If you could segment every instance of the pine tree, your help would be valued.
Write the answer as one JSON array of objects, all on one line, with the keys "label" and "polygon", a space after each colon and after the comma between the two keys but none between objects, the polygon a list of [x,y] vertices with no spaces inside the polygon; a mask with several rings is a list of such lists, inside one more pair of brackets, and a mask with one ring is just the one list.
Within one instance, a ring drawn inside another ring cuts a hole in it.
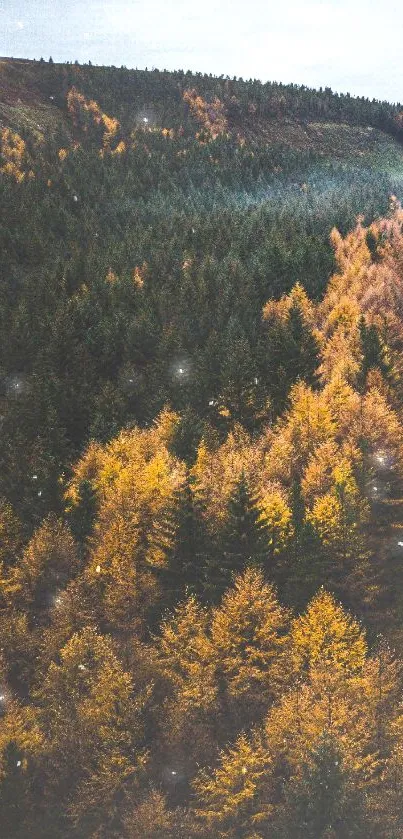
[{"label": "pine tree", "polygon": [[306,381],[309,385],[314,386],[317,382],[316,370],[318,366],[319,356],[319,348],[318,343],[315,337],[304,320],[302,308],[295,299],[289,311],[288,322],[290,336],[289,353],[289,360],[290,370],[294,372],[295,378],[300,378]]},{"label": "pine tree", "polygon": [[325,732],[311,751],[301,768],[301,773],[290,781],[285,788],[285,801],[284,808],[274,826],[274,835],[280,839],[337,839],[356,839],[360,836],[368,836],[367,831],[360,833],[364,827],[359,789],[352,784],[348,773],[343,766],[341,754],[333,738]]},{"label": "pine tree", "polygon": [[7,568],[11,565],[15,564],[21,551],[23,543],[23,529],[22,524],[5,498],[0,498],[0,561],[1,565]]},{"label": "pine tree", "polygon": [[190,597],[175,608],[174,613],[163,620],[160,635],[155,644],[164,677],[171,687],[161,708],[160,737],[162,753],[170,756],[170,760],[179,763],[187,776],[193,773],[197,764],[209,762],[216,751],[216,734],[222,730],[222,721],[218,719],[215,651],[208,634],[209,611],[203,608],[194,597]]},{"label": "pine tree", "polygon": [[322,664],[351,675],[361,671],[364,665],[367,651],[365,636],[359,624],[335,600],[330,594],[322,590],[310,602],[304,614],[294,620],[291,633],[293,649],[293,655],[298,669],[305,671],[317,664]]},{"label": "pine tree", "polygon": [[102,835],[113,836],[118,824],[118,803],[123,800],[126,789],[136,789],[147,759],[143,749],[143,728],[142,711],[146,698],[146,691],[136,690],[131,675],[125,671],[115,652],[112,640],[88,627],[74,635],[60,651],[58,663],[53,661],[35,693],[41,730],[46,733],[46,747],[52,758],[44,768],[44,784],[50,803],[64,801],[64,814],[69,816],[64,835],[68,835],[73,825],[80,836],[95,835],[102,825]]},{"label": "pine tree", "polygon": [[223,592],[230,583],[233,575],[243,571],[250,566],[265,565],[269,555],[267,529],[262,518],[262,512],[258,507],[256,499],[250,490],[244,471],[243,471],[228,504],[228,515],[222,538],[219,567],[216,571],[216,581],[217,589]]},{"label": "pine tree", "polygon": [[68,509],[70,525],[74,536],[81,545],[83,546],[92,532],[97,510],[97,501],[96,494],[89,480],[83,480],[77,488],[77,492],[76,503]]},{"label": "pine tree", "polygon": [[168,809],[166,801],[164,797],[159,791],[152,789],[146,798],[139,803],[136,802],[131,810],[128,803],[126,809],[127,814],[124,819],[125,835],[130,836],[130,839],[174,839],[178,839],[178,835],[175,829],[174,817],[173,812]]},{"label": "pine tree", "polygon": [[2,756],[2,779],[0,783],[0,832],[11,839],[21,836],[21,828],[24,818],[27,805],[27,786],[26,771],[23,765],[23,753],[18,744],[10,740],[4,749]]},{"label": "pine tree", "polygon": [[279,576],[279,585],[282,591],[286,592],[286,601],[296,608],[300,608],[306,603],[306,599],[314,595],[322,579],[323,573],[323,567],[320,549],[320,540],[306,514],[306,508],[299,478],[295,477],[291,489],[292,531],[292,539],[286,555],[286,560],[281,566]]},{"label": "pine tree", "polygon": [[222,364],[222,382],[221,391],[218,400],[221,413],[226,412],[232,422],[239,422],[251,432],[263,420],[267,420],[269,409],[269,404],[265,393],[259,380],[258,372],[249,343],[245,336],[236,337],[230,332],[227,339],[227,343],[224,347],[224,360]]},{"label": "pine tree", "polygon": [[359,328],[362,358],[361,368],[358,374],[358,382],[362,389],[365,384],[369,370],[377,367],[385,378],[391,371],[387,356],[386,349],[381,340],[377,327],[373,324],[367,325],[363,314],[359,321]]},{"label": "pine tree", "polygon": [[332,486],[330,491],[316,498],[311,511],[307,515],[307,520],[322,543],[323,579],[336,588],[345,590],[347,574],[350,574],[349,585],[351,589],[360,583],[359,578],[368,556],[367,545],[368,541],[363,526],[368,518],[368,504],[361,498],[350,464],[346,461],[342,461],[333,468]]},{"label": "pine tree", "polygon": [[366,243],[371,255],[373,262],[378,262],[381,258],[378,251],[378,247],[379,241],[373,230],[369,229],[366,235]]},{"label": "pine tree", "polygon": [[49,611],[56,604],[61,591],[78,570],[78,561],[76,547],[70,529],[63,521],[50,514],[34,533],[19,562],[12,570],[8,584],[10,601],[15,605],[23,606],[29,610],[32,622],[36,624],[47,620]]},{"label": "pine tree", "polygon": [[204,425],[199,416],[191,407],[187,407],[182,413],[176,429],[174,439],[172,445],[172,450],[176,457],[184,461],[189,465],[193,464],[196,457],[198,447],[203,436]]},{"label": "pine tree", "polygon": [[[270,824],[276,792],[276,780],[273,776],[273,762],[262,737],[257,732],[250,740],[242,733],[233,747],[220,753],[220,760],[213,773],[202,770],[193,783],[198,798],[199,806],[196,812],[204,829],[201,836],[234,839],[253,839],[271,834],[266,832],[268,823]],[[257,824],[260,829],[256,832]]]},{"label": "pine tree", "polygon": [[39,802],[35,795],[35,775],[38,769],[38,760],[43,752],[44,741],[36,720],[32,707],[20,705],[14,701],[8,703],[8,707],[0,723],[0,834],[9,839],[21,839],[28,834],[35,836],[40,836],[32,828]]},{"label": "pine tree", "polygon": [[264,363],[268,379],[269,391],[275,414],[279,414],[285,407],[287,398],[291,387],[297,380],[304,380],[311,386],[317,383],[316,369],[319,363],[319,346],[303,310],[310,305],[302,288],[298,284],[288,297],[284,297],[278,302],[269,301],[264,308],[263,315],[264,319],[267,323],[266,330],[266,356]]},{"label": "pine tree", "polygon": [[186,592],[200,596],[206,589],[206,576],[208,567],[207,558],[207,552],[210,539],[205,524],[205,520],[202,513],[202,499],[195,494],[193,486],[194,482],[191,476],[187,476],[183,486],[175,491],[172,509],[162,525],[161,530],[162,539],[168,546],[166,553],[166,562],[160,573],[163,590],[163,597],[164,605],[170,607],[178,602]]}]

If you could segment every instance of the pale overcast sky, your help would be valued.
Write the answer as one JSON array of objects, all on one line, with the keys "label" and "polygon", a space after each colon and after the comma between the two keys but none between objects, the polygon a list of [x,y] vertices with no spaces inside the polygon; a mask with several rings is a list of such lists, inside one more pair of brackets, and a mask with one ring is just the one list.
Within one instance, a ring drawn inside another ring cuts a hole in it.
[{"label": "pale overcast sky", "polygon": [[0,0],[0,55],[33,58],[52,56],[55,61],[71,60],[140,68],[179,69],[303,84],[314,87],[330,86],[333,90],[403,102],[403,4],[397,0],[275,0],[120,0]]}]

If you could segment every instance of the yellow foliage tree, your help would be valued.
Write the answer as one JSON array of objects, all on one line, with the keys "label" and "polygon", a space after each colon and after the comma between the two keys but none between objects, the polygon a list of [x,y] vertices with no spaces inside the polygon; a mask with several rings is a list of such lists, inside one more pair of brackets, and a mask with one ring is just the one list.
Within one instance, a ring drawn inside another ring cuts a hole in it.
[{"label": "yellow foliage tree", "polygon": [[329,666],[351,675],[362,671],[366,662],[367,646],[364,634],[360,626],[335,600],[330,594],[321,590],[310,603],[305,613],[293,621],[291,632],[292,655],[297,669],[302,672],[308,671],[318,665]]},{"label": "yellow foliage tree", "polygon": [[261,571],[250,568],[235,579],[234,587],[225,594],[221,605],[213,611],[211,626],[211,638],[222,700],[241,725],[248,719],[257,719],[286,686],[289,675],[289,658],[286,633],[288,622],[288,612],[280,606],[272,586],[265,582]]},{"label": "yellow foliage tree", "polygon": [[198,95],[195,89],[186,89],[183,94],[183,99],[188,106],[192,114],[202,127],[205,134],[209,139],[214,140],[221,135],[227,132],[228,126],[223,103],[216,97],[209,103],[204,100],[200,95]]},{"label": "yellow foliage tree", "polygon": [[267,537],[269,552],[273,558],[283,553],[291,542],[293,534],[292,512],[285,493],[280,487],[273,486],[271,489],[267,489],[262,495],[260,500],[260,504],[262,511],[261,520],[265,527],[265,533]]},{"label": "yellow foliage tree", "polygon": [[220,447],[212,449],[204,440],[200,443],[195,464],[191,471],[195,484],[195,493],[202,496],[209,522],[213,527],[224,523],[228,510],[228,503],[243,473],[252,488],[257,488],[260,474],[262,470],[261,461],[261,453],[252,443],[248,434],[242,427],[237,425],[229,434],[224,443]]},{"label": "yellow foliage tree", "polygon": [[199,805],[196,813],[201,823],[207,830],[207,835],[231,839],[242,837],[246,839],[258,839],[267,833],[267,825],[273,813],[276,794],[276,780],[273,774],[273,761],[262,737],[257,733],[249,739],[245,735],[241,735],[234,746],[221,753],[220,762],[212,775],[202,770],[193,785],[197,795]]},{"label": "yellow foliage tree", "polygon": [[359,530],[368,517],[368,506],[361,498],[348,461],[342,461],[333,468],[332,477],[332,487],[330,491],[316,498],[311,509],[307,514],[307,519],[318,534],[324,546],[330,550],[334,557],[343,560],[357,560],[365,554],[363,538]]},{"label": "yellow foliage tree", "polygon": [[125,431],[105,447],[93,443],[76,466],[66,497],[71,508],[80,503],[80,486],[87,481],[95,497],[98,509],[89,564],[84,573],[85,584],[93,587],[100,610],[99,618],[105,618],[112,626],[129,629],[130,624],[140,627],[145,613],[157,596],[156,572],[164,565],[171,538],[163,527],[174,505],[175,495],[185,480],[185,466],[169,452],[169,447],[177,420],[176,415],[167,411],[162,413],[152,428],[144,430],[136,429]]},{"label": "yellow foliage tree", "polygon": [[[19,562],[11,569],[7,584],[8,595],[12,604],[40,612],[48,612],[55,602],[60,592],[66,584],[78,571],[78,559],[75,544],[69,528],[60,520],[51,514],[36,531],[26,548]],[[40,621],[40,613],[35,616]]]},{"label": "yellow foliage tree", "polygon": [[[102,140],[102,152],[108,152],[112,151],[112,144],[117,138],[120,128],[120,124],[118,120],[105,114],[94,100],[88,100],[73,86],[69,91],[67,95],[67,107],[76,128],[81,128],[86,134],[92,126],[101,127],[103,131]],[[118,152],[121,153],[122,149]]]},{"label": "yellow foliage tree", "polygon": [[73,823],[80,832],[95,831],[102,819],[114,821],[119,801],[125,789],[136,786],[146,761],[146,755],[142,745],[142,709],[146,698],[142,692],[135,692],[131,676],[124,671],[114,652],[110,639],[97,633],[90,627],[72,637],[60,652],[60,663],[52,662],[46,675],[36,694],[39,721],[44,735],[47,760],[46,782],[49,796],[56,800],[61,795],[70,799],[69,813]]},{"label": "yellow foliage tree", "polygon": [[156,640],[157,655],[163,672],[170,685],[170,689],[163,710],[163,719],[161,723],[161,748],[163,756],[169,754],[171,763],[181,766],[186,775],[193,774],[198,763],[210,761],[216,750],[216,737],[218,702],[218,689],[216,679],[216,665],[213,646],[208,634],[208,613],[200,607],[194,598],[190,598],[177,608],[171,617],[164,620],[161,629],[161,637]]},{"label": "yellow foliage tree", "polygon": [[27,172],[23,170],[23,166],[26,161],[26,144],[19,134],[14,132],[9,127],[4,127],[0,129],[0,159],[4,160],[0,168],[0,172],[15,179],[16,182],[21,183],[25,179]]}]

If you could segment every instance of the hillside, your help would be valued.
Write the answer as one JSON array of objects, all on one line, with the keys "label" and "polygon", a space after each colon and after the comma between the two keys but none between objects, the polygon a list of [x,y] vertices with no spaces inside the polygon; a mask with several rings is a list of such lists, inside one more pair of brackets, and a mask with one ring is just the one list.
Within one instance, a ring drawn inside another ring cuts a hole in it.
[{"label": "hillside", "polygon": [[179,72],[145,71],[2,59],[0,65],[0,834],[8,839],[357,839],[403,839],[403,757],[403,594],[403,120],[401,106],[304,88]]},{"label": "hillside", "polygon": [[[138,112],[149,100],[154,108],[156,117],[165,118],[169,115],[172,121],[184,120],[180,94],[186,89],[198,88],[201,95],[209,97],[218,96],[226,104],[231,128],[239,127],[256,139],[263,139],[262,133],[269,128],[270,123],[307,121],[336,122],[381,128],[399,138],[399,122],[400,107],[366,99],[334,94],[329,90],[314,91],[297,85],[262,84],[256,80],[247,82],[188,73],[151,72],[113,68],[71,65],[59,65],[0,57],[2,81],[2,106],[26,105],[43,112],[45,108],[55,113],[54,107],[58,105],[63,109],[63,88],[79,84],[83,92],[91,98],[100,99],[103,95],[106,105],[128,124],[135,121]],[[276,139],[283,140],[280,131]]]},{"label": "hillside", "polygon": [[[0,122],[2,126],[1,228],[2,322],[3,435],[14,434],[16,409],[19,429],[30,451],[33,429],[43,428],[47,452],[40,455],[58,475],[92,435],[106,438],[128,421],[149,422],[168,401],[174,408],[188,408],[203,422],[210,420],[209,404],[225,389],[232,342],[244,342],[256,368],[261,369],[261,307],[270,296],[278,296],[299,280],[314,297],[322,293],[335,263],[328,237],[333,225],[346,233],[361,212],[368,221],[387,210],[390,194],[400,194],[402,166],[399,107],[302,88],[187,74],[4,60],[0,64]],[[23,477],[29,470],[14,467],[11,440],[0,480],[0,490],[19,504],[29,490]],[[201,372],[191,389],[179,386],[171,365],[183,357]],[[17,406],[8,399],[11,383],[20,379],[25,391]],[[54,505],[58,479],[50,476],[50,503]],[[274,399],[267,381],[259,400]],[[69,349],[67,365],[58,343]],[[53,427],[51,453],[47,423]]]}]

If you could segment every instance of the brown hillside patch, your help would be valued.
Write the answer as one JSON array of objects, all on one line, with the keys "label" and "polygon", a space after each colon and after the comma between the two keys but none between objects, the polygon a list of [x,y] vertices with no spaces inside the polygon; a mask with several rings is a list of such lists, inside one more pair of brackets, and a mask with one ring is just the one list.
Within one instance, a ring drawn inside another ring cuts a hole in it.
[{"label": "brown hillside patch", "polygon": [[22,104],[33,105],[40,103],[43,99],[36,87],[27,73],[25,67],[25,62],[12,62],[8,60],[0,60],[0,102],[11,105],[18,105]]}]

